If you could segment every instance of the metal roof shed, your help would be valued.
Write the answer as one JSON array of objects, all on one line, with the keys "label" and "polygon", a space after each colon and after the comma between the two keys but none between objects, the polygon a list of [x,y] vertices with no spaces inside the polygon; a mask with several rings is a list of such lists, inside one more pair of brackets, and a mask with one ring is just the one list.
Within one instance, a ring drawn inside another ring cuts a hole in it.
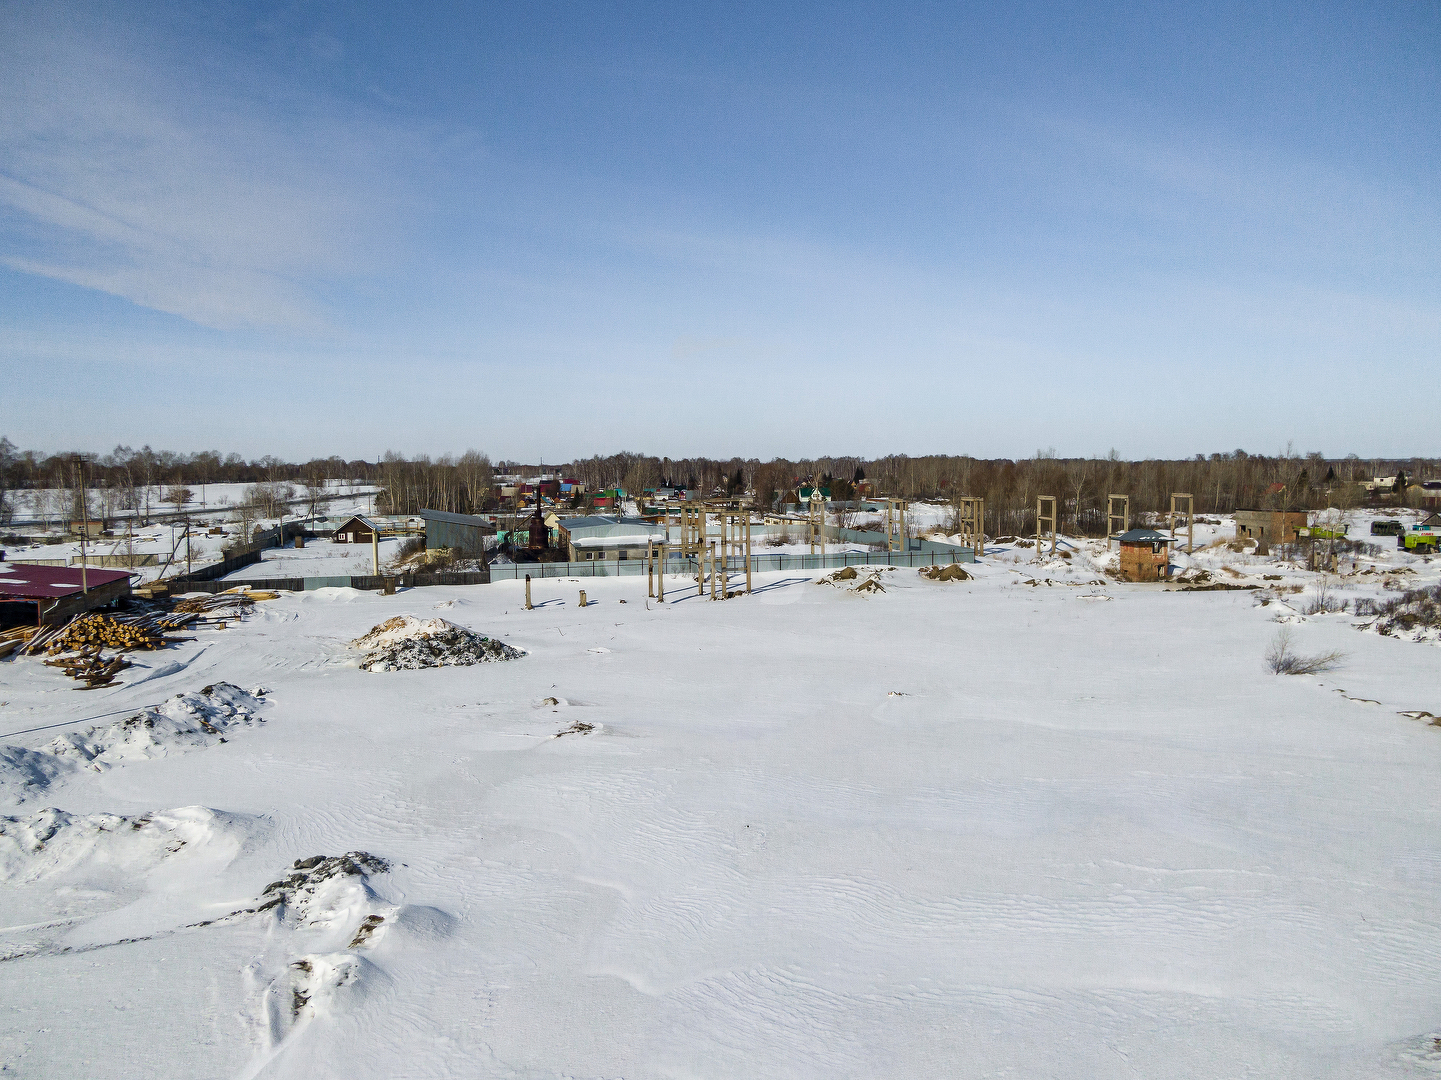
[{"label": "metal roof shed", "polygon": [[0,622],[7,626],[46,624],[62,622],[81,612],[111,605],[131,592],[129,572],[94,568],[41,566],[0,562]]},{"label": "metal roof shed", "polygon": [[425,524],[426,546],[428,550],[444,548],[482,558],[485,550],[485,538],[495,534],[496,530],[487,519],[476,516],[424,509],[419,513]]}]

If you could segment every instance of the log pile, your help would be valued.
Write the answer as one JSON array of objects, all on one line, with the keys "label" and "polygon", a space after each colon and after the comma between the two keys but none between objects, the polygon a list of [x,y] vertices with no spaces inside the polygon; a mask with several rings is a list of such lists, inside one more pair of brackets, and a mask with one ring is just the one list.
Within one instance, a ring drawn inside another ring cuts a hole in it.
[{"label": "log pile", "polygon": [[61,669],[66,674],[87,684],[76,689],[93,689],[112,685],[119,672],[132,665],[119,653],[106,657],[98,647],[86,647],[78,653],[44,661],[46,665]]},{"label": "log pile", "polygon": [[21,656],[43,654],[56,658],[43,661],[86,683],[85,689],[111,685],[117,673],[131,664],[118,655],[105,656],[106,648],[117,654],[131,649],[155,649],[194,638],[172,636],[182,628],[206,626],[223,629],[229,620],[242,619],[256,601],[276,599],[279,593],[244,589],[214,595],[193,597],[175,602],[144,600],[135,611],[82,614],[62,624],[17,627],[0,634],[0,659],[12,653]]},{"label": "log pile", "polygon": [[23,648],[38,629],[32,626],[19,626],[6,631],[0,634],[0,657],[4,657],[13,651]]},{"label": "log pile", "polygon": [[105,615],[93,613],[73,618],[59,634],[50,638],[43,648],[47,654],[107,647],[118,650],[137,649],[158,649],[166,643],[163,634],[148,626],[129,622]]}]

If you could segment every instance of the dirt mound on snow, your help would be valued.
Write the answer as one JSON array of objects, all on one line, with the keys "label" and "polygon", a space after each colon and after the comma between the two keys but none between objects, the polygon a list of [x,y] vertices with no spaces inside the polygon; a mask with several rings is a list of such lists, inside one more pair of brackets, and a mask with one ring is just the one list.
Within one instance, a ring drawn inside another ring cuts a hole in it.
[{"label": "dirt mound on snow", "polygon": [[922,576],[934,581],[948,581],[971,580],[973,576],[968,573],[957,564],[927,566],[919,568],[918,573]]},{"label": "dirt mound on snow", "polygon": [[516,659],[526,655],[522,651],[439,618],[423,620],[404,614],[385,621],[351,643],[353,647],[366,651],[359,664],[363,670],[376,671],[409,670],[446,666],[461,666]]}]

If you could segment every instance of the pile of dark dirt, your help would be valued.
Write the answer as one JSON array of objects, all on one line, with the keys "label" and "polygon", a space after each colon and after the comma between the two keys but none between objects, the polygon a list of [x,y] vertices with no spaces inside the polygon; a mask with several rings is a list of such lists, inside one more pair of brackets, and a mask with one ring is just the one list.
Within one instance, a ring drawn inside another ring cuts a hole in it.
[{"label": "pile of dark dirt", "polygon": [[918,568],[918,573],[929,580],[938,581],[957,581],[972,580],[973,576],[965,571],[959,564],[925,566]]}]

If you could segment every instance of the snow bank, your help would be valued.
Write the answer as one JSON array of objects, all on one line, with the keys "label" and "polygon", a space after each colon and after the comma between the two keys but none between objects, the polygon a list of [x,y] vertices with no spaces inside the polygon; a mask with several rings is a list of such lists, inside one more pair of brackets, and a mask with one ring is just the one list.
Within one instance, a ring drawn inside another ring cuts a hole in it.
[{"label": "snow bank", "polygon": [[15,884],[30,882],[75,869],[106,870],[131,876],[148,871],[161,862],[189,849],[199,850],[225,837],[238,847],[238,836],[244,829],[244,819],[202,806],[190,806],[132,817],[104,813],[77,815],[52,807],[21,817],[0,817],[0,882]]},{"label": "snow bank", "polygon": [[361,921],[358,912],[375,899],[367,883],[368,875],[388,872],[389,866],[386,861],[368,853],[353,851],[341,856],[315,856],[294,862],[291,873],[267,886],[262,895],[262,908],[276,908],[281,918],[296,923],[327,928],[343,925],[355,926]]},{"label": "snow bank", "polygon": [[204,687],[200,692],[179,694],[161,704],[112,724],[61,735],[46,748],[54,755],[99,771],[124,762],[145,760],[225,742],[227,732],[265,722],[255,712],[264,704],[261,687],[246,691],[230,683],[222,682]]},{"label": "snow bank", "polygon": [[74,763],[46,752],[9,745],[0,745],[0,797],[7,802],[20,802],[39,794],[61,775],[76,768]]},{"label": "snow bank", "polygon": [[236,729],[263,723],[256,711],[264,704],[261,687],[248,691],[221,681],[194,693],[177,694],[166,702],[107,725],[96,726],[58,736],[43,750],[0,744],[0,804],[16,804],[37,798],[57,780],[81,767],[99,772],[125,762],[146,760],[222,743]]},{"label": "snow bank", "polygon": [[462,666],[521,658],[524,652],[439,618],[422,620],[410,615],[400,615],[385,621],[350,643],[353,647],[366,651],[359,664],[363,670],[376,671],[407,670],[446,666]]},{"label": "snow bank", "polygon": [[388,862],[366,852],[353,851],[341,856],[315,856],[295,861],[289,874],[267,886],[255,911],[273,910],[281,924],[294,932],[310,949],[269,978],[262,992],[262,1023],[269,1044],[277,1046],[299,1025],[315,1017],[335,1014],[349,1008],[372,986],[386,977],[380,970],[353,950],[373,947],[397,913],[397,907],[384,904],[368,885],[369,875],[388,872]]}]

